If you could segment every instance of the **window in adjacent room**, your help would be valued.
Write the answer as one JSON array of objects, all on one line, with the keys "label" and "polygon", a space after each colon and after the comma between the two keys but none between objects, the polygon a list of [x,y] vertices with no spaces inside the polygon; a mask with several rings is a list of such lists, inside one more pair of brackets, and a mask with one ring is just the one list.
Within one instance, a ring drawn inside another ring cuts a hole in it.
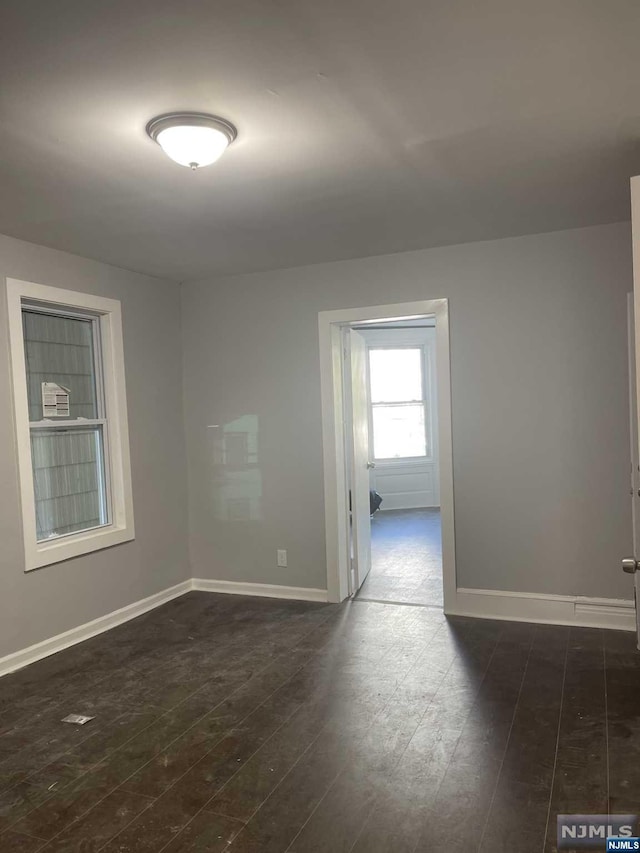
[{"label": "window in adjacent room", "polygon": [[15,414],[19,454],[26,569],[33,569],[134,538],[120,309],[120,302],[15,280],[8,280]]},{"label": "window in adjacent room", "polygon": [[431,455],[429,417],[427,409],[427,392],[425,370],[425,348],[420,346],[396,348],[369,348],[369,363],[371,415],[374,455],[375,460],[382,460],[423,458]]}]

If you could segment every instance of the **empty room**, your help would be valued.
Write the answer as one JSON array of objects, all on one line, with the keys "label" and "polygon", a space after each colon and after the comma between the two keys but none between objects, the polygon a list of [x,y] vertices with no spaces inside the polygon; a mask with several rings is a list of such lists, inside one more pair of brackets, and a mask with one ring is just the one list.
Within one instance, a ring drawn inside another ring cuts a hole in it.
[{"label": "empty room", "polygon": [[640,5],[634,0],[328,0],[182,1],[1,0],[0,13],[0,534],[0,853],[543,853],[640,849],[640,663],[637,589],[640,582],[640,308]]}]

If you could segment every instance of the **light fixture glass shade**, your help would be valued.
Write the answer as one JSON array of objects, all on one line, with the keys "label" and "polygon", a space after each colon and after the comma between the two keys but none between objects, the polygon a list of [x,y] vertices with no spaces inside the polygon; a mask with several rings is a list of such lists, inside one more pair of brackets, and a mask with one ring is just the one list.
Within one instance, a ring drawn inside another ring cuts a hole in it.
[{"label": "light fixture glass shade", "polygon": [[214,162],[223,154],[229,143],[227,137],[221,132],[213,128],[188,126],[177,126],[163,130],[158,134],[157,141],[168,156],[176,162],[184,166],[195,168],[208,165]]},{"label": "light fixture glass shade", "polygon": [[222,119],[204,114],[192,113],[171,114],[153,119],[147,126],[147,132],[151,138],[157,141],[167,155],[177,163],[193,169],[208,165],[218,160],[231,142],[235,139],[236,131],[232,125]]}]

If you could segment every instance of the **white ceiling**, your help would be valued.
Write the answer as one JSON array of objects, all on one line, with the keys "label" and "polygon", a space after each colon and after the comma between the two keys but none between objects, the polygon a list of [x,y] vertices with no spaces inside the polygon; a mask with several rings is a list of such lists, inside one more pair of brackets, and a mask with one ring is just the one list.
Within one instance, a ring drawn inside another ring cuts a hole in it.
[{"label": "white ceiling", "polygon": [[[197,0],[2,0],[0,7],[0,232],[131,268],[181,280],[213,274],[282,267],[624,220],[629,217],[628,177],[640,170],[640,2],[636,0]],[[178,109],[209,111],[235,122],[240,135],[219,163],[194,173],[174,164],[145,136],[144,125],[152,115]]]}]

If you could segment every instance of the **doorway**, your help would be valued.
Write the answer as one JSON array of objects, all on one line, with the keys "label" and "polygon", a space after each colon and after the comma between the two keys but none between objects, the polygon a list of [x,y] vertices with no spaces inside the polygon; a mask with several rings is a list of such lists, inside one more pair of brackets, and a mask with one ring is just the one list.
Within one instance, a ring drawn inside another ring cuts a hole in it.
[{"label": "doorway", "polygon": [[[323,313],[319,317],[323,417],[328,599],[338,602],[350,596],[373,600],[443,606],[446,613],[455,606],[456,588],[450,393],[448,303],[443,299]],[[380,497],[380,508],[372,513]]]},{"label": "doorway", "polygon": [[[366,347],[368,425],[369,430],[371,537],[371,569],[354,594],[358,599],[443,607],[437,423],[437,378],[435,348],[435,317],[431,317],[391,321],[352,326],[363,338]],[[347,434],[353,413],[347,410],[345,424]],[[350,382],[347,369],[344,383]]]}]

